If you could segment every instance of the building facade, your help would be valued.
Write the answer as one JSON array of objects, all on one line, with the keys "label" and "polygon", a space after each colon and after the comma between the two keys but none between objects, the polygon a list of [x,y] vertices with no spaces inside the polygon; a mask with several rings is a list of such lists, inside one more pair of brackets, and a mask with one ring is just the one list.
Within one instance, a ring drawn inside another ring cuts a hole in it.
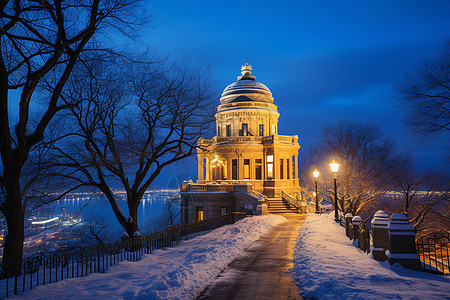
[{"label": "building facade", "polygon": [[274,100],[270,91],[264,84],[257,82],[252,74],[252,67],[246,63],[241,69],[241,76],[224,90],[215,116],[216,120],[216,136],[211,139],[203,139],[199,140],[198,159],[198,183],[218,182],[239,183],[252,183],[253,189],[269,197],[281,197],[282,190],[294,195],[300,190],[298,180],[298,155],[299,145],[297,136],[278,135],[278,121],[279,115],[277,106],[273,102]]},{"label": "building facade", "polygon": [[[271,92],[264,84],[257,82],[252,74],[252,67],[246,63],[241,69],[241,74],[234,83],[227,86],[223,92],[215,115],[216,121],[216,136],[212,138],[204,138],[199,140],[198,147],[198,179],[196,189],[192,185],[189,190],[204,190],[207,194],[207,188],[200,185],[216,184],[215,190],[220,189],[219,186],[224,186],[224,190],[233,191],[232,187],[226,185],[248,185],[247,193],[256,197],[263,195],[269,198],[282,197],[283,191],[294,197],[300,192],[298,177],[298,153],[299,147],[298,136],[278,135],[278,122],[279,114]],[[187,212],[189,205],[192,209],[193,204],[188,204],[186,199],[185,208],[185,214],[198,216],[195,211]],[[242,205],[230,205],[230,209],[242,209]],[[205,198],[205,194],[197,195],[197,198]],[[198,214],[207,214],[202,205],[203,212]],[[221,212],[227,210],[221,205]],[[236,197],[242,200],[242,196]],[[210,215],[216,215],[217,211]]]}]

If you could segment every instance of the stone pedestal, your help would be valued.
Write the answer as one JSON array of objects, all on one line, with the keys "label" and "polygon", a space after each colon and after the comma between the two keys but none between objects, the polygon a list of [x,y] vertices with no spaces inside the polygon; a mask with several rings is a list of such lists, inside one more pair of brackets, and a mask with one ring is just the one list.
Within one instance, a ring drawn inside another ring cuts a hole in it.
[{"label": "stone pedestal", "polygon": [[262,197],[259,197],[258,199],[258,203],[256,209],[256,215],[267,215],[268,213],[268,205],[263,201]]},{"label": "stone pedestal", "polygon": [[371,222],[372,226],[373,244],[371,247],[374,259],[378,261],[386,261],[386,255],[385,253],[388,248],[389,250],[389,236],[388,232],[389,216],[385,211],[380,210],[375,213]]},{"label": "stone pedestal", "polygon": [[390,221],[388,225],[389,239],[390,239],[389,248],[387,252],[387,259],[391,265],[397,262],[406,268],[416,270],[421,270],[421,265],[420,260],[416,253],[415,236],[415,230],[413,226],[409,224],[407,217],[404,214],[396,213],[390,217]]},{"label": "stone pedestal", "polygon": [[351,233],[352,235],[352,240],[356,240],[358,238],[359,228],[359,224],[360,224],[362,220],[361,217],[357,216],[356,216],[352,218],[353,232]]},{"label": "stone pedestal", "polygon": [[352,236],[352,232],[350,232],[350,224],[353,217],[351,213],[347,213],[345,216],[345,228],[346,236],[350,238],[351,239],[352,239],[351,234]]}]

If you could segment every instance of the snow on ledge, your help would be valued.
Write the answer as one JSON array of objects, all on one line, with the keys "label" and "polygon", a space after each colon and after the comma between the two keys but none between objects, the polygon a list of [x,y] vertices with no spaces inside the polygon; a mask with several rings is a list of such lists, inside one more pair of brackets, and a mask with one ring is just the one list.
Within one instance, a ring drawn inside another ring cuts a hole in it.
[{"label": "snow on ledge", "polygon": [[358,249],[345,235],[345,229],[333,221],[333,214],[325,214],[321,215],[309,214],[299,233],[298,239],[295,248],[293,273],[304,299],[450,299],[450,276],[443,276],[405,269],[401,265],[397,264],[390,266],[388,262],[378,262],[374,260],[372,254],[367,255]]}]

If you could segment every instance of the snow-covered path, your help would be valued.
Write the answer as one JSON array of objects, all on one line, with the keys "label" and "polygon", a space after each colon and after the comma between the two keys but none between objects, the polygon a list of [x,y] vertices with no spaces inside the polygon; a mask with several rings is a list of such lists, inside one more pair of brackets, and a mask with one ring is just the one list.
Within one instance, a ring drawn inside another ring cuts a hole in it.
[{"label": "snow-covered path", "polygon": [[253,299],[262,300],[285,299],[295,300],[296,299],[302,299],[299,294],[299,290],[289,271],[293,266],[294,250],[299,230],[305,219],[305,215],[293,213],[282,214],[288,221],[279,225],[268,233],[252,244],[246,251],[246,255],[237,258],[231,262],[219,276],[203,291],[198,300],[208,300]]},{"label": "snow-covered path", "polygon": [[388,262],[381,263],[374,260],[371,255],[364,254],[346,237],[344,228],[334,222],[332,213],[321,215],[309,215],[300,230],[294,254],[294,273],[304,298],[331,299],[450,299],[450,276],[442,276],[405,269],[397,264],[390,266]]},{"label": "snow-covered path", "polygon": [[208,284],[213,279],[236,257],[243,255],[245,249],[261,236],[277,225],[286,221],[284,217],[272,215],[267,216],[258,216],[246,218],[232,225],[227,225],[202,236],[183,242],[176,247],[165,250],[159,250],[150,255],[145,255],[140,262],[122,262],[111,268],[104,274],[92,274],[87,277],[70,279],[44,286],[40,286],[12,299],[55,299],[59,300],[68,299],[195,299]]}]

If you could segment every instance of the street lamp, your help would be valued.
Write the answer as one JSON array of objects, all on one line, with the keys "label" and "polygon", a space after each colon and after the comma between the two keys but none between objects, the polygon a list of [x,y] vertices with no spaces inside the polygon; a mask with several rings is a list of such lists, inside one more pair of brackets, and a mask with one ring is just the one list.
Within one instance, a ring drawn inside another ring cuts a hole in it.
[{"label": "street lamp", "polygon": [[315,201],[316,206],[315,213],[320,213],[319,209],[318,198],[318,185],[317,181],[320,173],[319,172],[316,168],[313,172],[313,175],[315,179]]},{"label": "street lamp", "polygon": [[333,160],[329,165],[331,169],[331,170],[334,174],[334,187],[335,205],[335,221],[338,222],[339,222],[338,210],[337,195],[337,173],[339,169],[340,164],[336,162]]}]

